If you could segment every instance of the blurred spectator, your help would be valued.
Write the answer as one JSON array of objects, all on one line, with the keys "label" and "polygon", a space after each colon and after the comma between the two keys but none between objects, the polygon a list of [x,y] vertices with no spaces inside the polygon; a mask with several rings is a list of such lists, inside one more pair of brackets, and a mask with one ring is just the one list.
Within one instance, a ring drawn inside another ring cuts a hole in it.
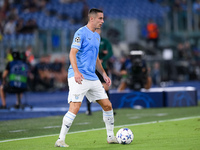
[{"label": "blurred spectator", "polygon": [[66,88],[68,82],[67,81],[67,72],[65,66],[65,57],[59,57],[61,58],[57,58],[50,64],[51,68],[50,66],[50,72],[54,78],[54,87],[57,89],[62,89]]},{"label": "blurred spectator", "polygon": [[23,31],[23,33],[32,34],[34,31],[38,29],[38,26],[35,20],[33,19],[29,19],[24,26]]},{"label": "blurred spectator", "polygon": [[67,74],[65,60],[66,62],[65,56],[61,56],[54,58],[50,55],[46,55],[48,56],[42,56],[39,61],[33,68],[32,73],[33,73],[33,77],[30,81],[30,86],[31,90],[36,91],[45,91],[57,89],[58,90],[66,89],[67,87]]},{"label": "blurred spectator", "polygon": [[150,47],[157,48],[158,48],[159,32],[159,30],[157,25],[151,18],[147,24],[147,40],[148,44],[153,45]]},{"label": "blurred spectator", "polygon": [[15,32],[16,24],[14,18],[10,18],[6,24],[5,25],[4,30],[4,34],[14,34]]},{"label": "blurred spectator", "polygon": [[27,46],[25,54],[27,58],[27,61],[32,65],[36,64],[35,63],[35,59],[32,51],[32,46],[28,45],[30,46]]},{"label": "blurred spectator", "polygon": [[129,57],[122,56],[120,59],[120,61],[122,65],[120,71],[120,77],[121,75],[120,83],[118,87],[118,91],[122,91],[127,88],[127,82],[126,84],[128,76],[128,72],[127,72],[126,68],[130,68],[131,62]]},{"label": "blurred spectator", "polygon": [[24,2],[23,0],[22,6],[22,10],[24,13],[28,13],[33,12],[31,13],[38,11],[37,5],[37,1],[33,0],[28,0],[30,1],[25,0]]},{"label": "blurred spectator", "polygon": [[129,58],[123,63],[120,74],[125,77],[123,79],[121,82],[121,83],[118,88],[118,91],[122,91],[126,89],[127,87],[133,90],[138,91],[143,88],[148,89],[150,88],[152,84],[152,80],[150,74],[149,75],[149,70],[146,63],[145,59],[143,57],[143,52],[139,51],[131,51],[130,54],[130,58]]},{"label": "blurred spectator", "polygon": [[160,85],[161,79],[160,67],[160,63],[159,62],[155,62],[153,65],[153,68],[151,72],[152,81],[153,85],[158,85],[156,86]]},{"label": "blurred spectator", "polygon": [[29,4],[30,6],[29,1],[23,1],[22,5],[21,6],[22,11],[25,13],[29,12]]},{"label": "blurred spectator", "polygon": [[10,10],[10,4],[9,0],[2,0],[3,2],[2,3],[2,7],[1,5],[2,9],[1,7],[3,13],[7,14],[6,13]]},{"label": "blurred spectator", "polygon": [[0,32],[1,40],[2,38],[4,27],[5,22],[6,18],[6,14],[0,6]]},{"label": "blurred spectator", "polygon": [[49,0],[25,0],[24,2],[23,0],[22,7],[22,11],[25,13],[34,13],[32,12],[42,11],[45,7]]},{"label": "blurred spectator", "polygon": [[195,2],[193,4],[193,12],[199,15],[200,15],[200,0],[195,0]]},{"label": "blurred spectator", "polygon": [[13,18],[13,20],[17,20],[18,18],[18,10],[14,7],[13,7],[7,12],[6,16],[7,14],[8,18]]},{"label": "blurred spectator", "polygon": [[53,76],[50,72],[49,69],[50,71],[50,56],[44,56],[40,58],[39,63],[38,63],[34,66],[34,70],[32,72],[34,75],[34,77],[31,83],[30,82],[31,88],[34,91],[45,91],[53,88],[54,84],[53,85],[54,81]]},{"label": "blurred spectator", "polygon": [[186,29],[187,21],[187,1],[185,0],[175,0],[173,7],[174,12],[177,13],[178,17],[178,21],[177,22],[180,30],[184,30]]},{"label": "blurred spectator", "polygon": [[177,46],[178,58],[180,60],[191,60],[193,58],[192,54],[193,56],[191,48],[190,43],[186,41],[187,42],[180,43],[179,42]]},{"label": "blurred spectator", "polygon": [[13,58],[12,53],[12,51],[13,53],[12,48],[9,48],[7,51],[6,59],[7,63],[13,61]]},{"label": "blurred spectator", "polygon": [[38,1],[37,2],[37,6],[39,11],[42,11],[45,7],[49,0],[40,0]]},{"label": "blurred spectator", "polygon": [[112,56],[108,61],[108,71],[112,80],[112,87],[110,87],[115,89],[119,86],[121,77],[120,74],[120,69],[122,64],[119,59],[114,56]]},{"label": "blurred spectator", "polygon": [[20,18],[19,18],[16,23],[16,32],[17,34],[24,33],[24,19]]},{"label": "blurred spectator", "polygon": [[199,29],[200,27],[200,0],[196,0],[193,4],[193,11],[196,16],[195,17],[197,16],[198,18],[198,23],[197,21],[198,27]]}]

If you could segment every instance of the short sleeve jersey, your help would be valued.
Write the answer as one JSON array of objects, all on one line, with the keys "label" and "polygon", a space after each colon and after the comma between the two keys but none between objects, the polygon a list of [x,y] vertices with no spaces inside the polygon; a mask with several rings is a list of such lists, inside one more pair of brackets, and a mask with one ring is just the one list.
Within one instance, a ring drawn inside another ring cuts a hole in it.
[{"label": "short sleeve jersey", "polygon": [[[76,31],[76,32],[74,36],[71,48],[75,48],[79,50],[78,51],[76,55],[77,62],[77,66],[80,72],[83,75],[84,79],[91,80],[98,80],[98,78],[96,74],[95,75],[96,62],[99,50],[100,40],[100,36],[97,32],[93,32],[86,26],[85,26]],[[68,78],[72,77],[74,76],[74,72],[72,67],[71,64],[68,70]]]}]

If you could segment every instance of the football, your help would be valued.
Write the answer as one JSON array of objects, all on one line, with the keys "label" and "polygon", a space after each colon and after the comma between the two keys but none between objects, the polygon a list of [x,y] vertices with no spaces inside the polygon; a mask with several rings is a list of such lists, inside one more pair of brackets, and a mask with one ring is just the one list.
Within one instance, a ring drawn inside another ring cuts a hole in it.
[{"label": "football", "polygon": [[116,135],[117,141],[118,139],[119,144],[130,144],[133,140],[134,136],[132,131],[128,128],[122,128],[119,130],[118,131]]}]

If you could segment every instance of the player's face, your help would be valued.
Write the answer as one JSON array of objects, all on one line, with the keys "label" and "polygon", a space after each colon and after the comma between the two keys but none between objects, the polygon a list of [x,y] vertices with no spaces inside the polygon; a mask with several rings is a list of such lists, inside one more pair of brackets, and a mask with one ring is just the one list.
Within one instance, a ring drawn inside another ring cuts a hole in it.
[{"label": "player's face", "polygon": [[97,14],[94,19],[94,22],[95,28],[101,28],[101,27],[104,22],[103,17],[104,19],[104,17],[103,13],[97,13]]}]

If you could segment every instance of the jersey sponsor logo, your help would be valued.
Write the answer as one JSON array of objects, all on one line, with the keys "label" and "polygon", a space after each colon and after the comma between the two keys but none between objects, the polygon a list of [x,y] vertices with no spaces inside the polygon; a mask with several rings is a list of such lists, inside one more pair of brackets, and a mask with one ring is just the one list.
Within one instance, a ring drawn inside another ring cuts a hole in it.
[{"label": "jersey sponsor logo", "polygon": [[75,40],[76,43],[78,43],[82,40],[81,39],[80,37],[76,37]]}]

